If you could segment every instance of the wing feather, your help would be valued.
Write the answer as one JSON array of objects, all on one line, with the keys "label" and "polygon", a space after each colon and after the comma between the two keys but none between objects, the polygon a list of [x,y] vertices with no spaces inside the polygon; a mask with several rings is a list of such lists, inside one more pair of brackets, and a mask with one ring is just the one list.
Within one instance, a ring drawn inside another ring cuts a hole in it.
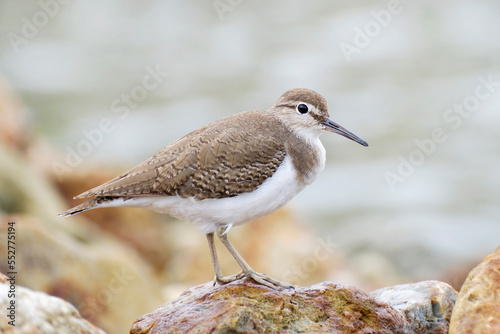
[{"label": "wing feather", "polygon": [[[254,190],[275,172],[284,159],[286,154],[283,132],[284,128],[280,122],[269,113],[264,111],[250,111],[231,116],[194,131],[165,147],[149,159],[115,179],[82,193],[74,198],[101,197],[169,196],[192,197],[199,199],[229,197]],[[276,131],[271,132],[262,130],[269,127]]]}]

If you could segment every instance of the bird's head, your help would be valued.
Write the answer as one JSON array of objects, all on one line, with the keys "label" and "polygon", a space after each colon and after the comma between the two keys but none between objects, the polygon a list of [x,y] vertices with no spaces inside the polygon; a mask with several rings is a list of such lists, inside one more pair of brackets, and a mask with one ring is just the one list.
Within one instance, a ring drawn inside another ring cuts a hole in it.
[{"label": "bird's head", "polygon": [[318,136],[325,131],[334,132],[352,140],[364,146],[369,145],[362,139],[333,121],[329,116],[326,99],[316,92],[308,89],[300,88],[295,88],[285,92],[269,110],[273,112],[290,128],[299,135],[308,138],[311,136]]}]

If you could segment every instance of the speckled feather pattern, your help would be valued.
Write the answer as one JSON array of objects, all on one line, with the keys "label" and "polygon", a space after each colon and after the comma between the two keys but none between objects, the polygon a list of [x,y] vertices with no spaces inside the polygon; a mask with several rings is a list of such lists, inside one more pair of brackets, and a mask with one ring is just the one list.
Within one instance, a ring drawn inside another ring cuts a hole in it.
[{"label": "speckled feather pattern", "polygon": [[[118,197],[149,195],[192,197],[198,200],[209,198],[220,198],[229,197],[254,190],[276,171],[286,155],[284,135],[285,130],[273,116],[264,111],[251,111],[234,115],[215,123],[210,124],[165,147],[151,158],[126,173],[107,183],[83,193],[77,197],[109,196]],[[253,135],[245,136],[241,131],[242,127]],[[276,129],[277,131],[260,131],[263,127]]]}]

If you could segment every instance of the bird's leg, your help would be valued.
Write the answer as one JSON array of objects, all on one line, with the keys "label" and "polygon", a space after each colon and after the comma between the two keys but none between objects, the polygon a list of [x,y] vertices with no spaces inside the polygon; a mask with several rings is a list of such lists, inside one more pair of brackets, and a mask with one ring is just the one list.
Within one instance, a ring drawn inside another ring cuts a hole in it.
[{"label": "bird's leg", "polygon": [[227,237],[227,226],[220,226],[217,230],[217,236],[228,250],[243,270],[243,274],[244,276],[252,279],[258,283],[269,287],[273,289],[277,289],[279,287],[287,289],[293,287],[292,285],[275,280],[264,274],[256,272],[250,267],[229,241]]},{"label": "bird's leg", "polygon": [[223,276],[219,263],[214,242],[214,233],[208,233],[206,235],[208,242],[209,246],[215,274],[215,282],[221,285],[224,284],[228,283],[241,278],[243,277],[243,271],[238,274],[230,276]]}]

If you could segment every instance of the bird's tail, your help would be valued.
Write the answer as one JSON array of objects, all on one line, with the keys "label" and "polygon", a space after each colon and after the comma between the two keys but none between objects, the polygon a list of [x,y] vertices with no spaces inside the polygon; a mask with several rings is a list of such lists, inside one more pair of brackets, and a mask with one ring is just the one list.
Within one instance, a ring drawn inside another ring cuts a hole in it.
[{"label": "bird's tail", "polygon": [[64,212],[59,214],[58,216],[63,217],[71,216],[72,215],[77,214],[84,211],[102,206],[103,202],[103,198],[98,197],[90,200],[72,208]]}]

